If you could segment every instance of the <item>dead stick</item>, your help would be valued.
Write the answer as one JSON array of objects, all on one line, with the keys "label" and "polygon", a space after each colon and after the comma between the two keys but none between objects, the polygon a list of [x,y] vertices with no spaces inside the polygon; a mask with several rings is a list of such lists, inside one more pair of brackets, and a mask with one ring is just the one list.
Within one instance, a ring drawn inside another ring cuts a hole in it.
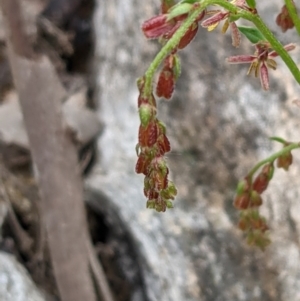
[{"label": "dead stick", "polygon": [[30,143],[32,157],[36,168],[41,200],[41,219],[45,225],[54,273],[62,301],[96,301],[96,296],[89,268],[89,259],[87,245],[89,238],[86,219],[84,211],[82,182],[79,171],[76,167],[78,163],[76,149],[71,140],[66,134],[62,115],[61,104],[64,92],[54,68],[49,59],[44,56],[39,57],[31,55],[30,46],[23,30],[18,0],[1,0],[1,7],[3,12],[6,31],[9,59],[12,70],[14,82],[18,92],[25,123]]}]

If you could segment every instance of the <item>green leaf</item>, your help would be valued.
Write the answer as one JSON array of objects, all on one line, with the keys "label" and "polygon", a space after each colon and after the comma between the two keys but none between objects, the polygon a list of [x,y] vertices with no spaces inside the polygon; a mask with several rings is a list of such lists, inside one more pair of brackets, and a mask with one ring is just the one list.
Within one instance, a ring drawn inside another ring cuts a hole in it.
[{"label": "green leaf", "polygon": [[188,3],[193,4],[200,1],[196,0],[184,0],[180,2],[183,3]]},{"label": "green leaf", "polygon": [[248,39],[251,43],[255,44],[261,41],[266,41],[266,39],[263,35],[257,28],[251,27],[242,26],[238,26],[239,31],[248,38]]},{"label": "green leaf", "polygon": [[254,0],[246,0],[247,3],[249,7],[254,9],[256,6],[256,1]]},{"label": "green leaf", "polygon": [[288,142],[283,139],[279,137],[270,137],[269,139],[283,144],[288,144],[286,143]]},{"label": "green leaf", "polygon": [[179,3],[171,8],[169,14],[168,12],[168,17],[167,21],[168,21],[178,16],[189,13],[193,7],[193,5],[188,3]]}]

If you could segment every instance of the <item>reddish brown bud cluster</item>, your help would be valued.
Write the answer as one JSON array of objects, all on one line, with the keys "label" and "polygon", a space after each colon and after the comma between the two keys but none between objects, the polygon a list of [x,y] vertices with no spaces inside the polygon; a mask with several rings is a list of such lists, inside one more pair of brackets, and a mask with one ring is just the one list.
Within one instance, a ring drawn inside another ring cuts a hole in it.
[{"label": "reddish brown bud cluster", "polygon": [[249,208],[258,207],[262,205],[262,200],[261,196],[254,190],[250,192],[244,192],[243,194],[239,195],[236,196],[234,200],[234,207],[240,210],[245,210]]},{"label": "reddish brown bud cluster", "polygon": [[249,245],[253,245],[257,246],[263,250],[269,245],[270,241],[268,237],[267,232],[269,229],[267,225],[264,217],[260,216],[259,211],[255,208],[252,208],[244,210],[240,213],[240,218],[238,224],[239,229],[246,233],[246,240]]},{"label": "reddish brown bud cluster", "polygon": [[[175,33],[182,24],[185,21],[189,14],[188,13],[184,13],[170,19],[170,15],[166,11],[166,4],[162,8],[162,14],[153,17],[145,21],[142,25],[142,29],[146,37],[150,39],[156,39],[161,38],[163,42],[169,40]],[[205,15],[205,11],[202,11],[199,15],[195,22],[191,25],[187,31],[181,39],[178,45],[178,49],[183,49],[192,41],[196,34],[198,30],[198,22],[202,20]],[[192,10],[193,5],[190,9]]]},{"label": "reddish brown bud cluster", "polygon": [[262,200],[261,196],[259,192],[255,190],[253,185],[251,186],[249,180],[245,179],[238,184],[237,193],[233,203],[234,207],[238,209],[239,210],[246,210],[250,208],[256,208],[262,205]]},{"label": "reddish brown bud cluster", "polygon": [[168,180],[169,169],[164,158],[165,153],[170,152],[170,144],[166,134],[166,130],[164,124],[159,121],[156,116],[156,103],[153,95],[148,96],[144,95],[144,78],[138,80],[138,84],[140,94],[138,100],[139,111],[141,123],[139,130],[137,150],[138,158],[135,169],[137,173],[141,173],[145,175],[144,186],[144,194],[148,199],[147,204],[147,208],[152,208],[160,212],[172,207],[172,202],[169,200],[173,200],[177,192],[173,183]]},{"label": "reddish brown bud cluster", "polygon": [[287,8],[286,5],[284,5],[281,10],[281,11],[278,15],[276,19],[276,24],[281,27],[282,32],[286,32],[288,29],[292,29],[294,26],[293,20],[292,20],[291,16],[290,16]]},{"label": "reddish brown bud cluster", "polygon": [[240,220],[238,224],[238,227],[243,231],[251,231],[249,232],[260,230],[264,233],[265,232],[269,229],[266,223],[265,218],[261,217],[258,211],[259,210],[254,210],[249,210],[242,212],[240,216]]},{"label": "reddish brown bud cluster", "polygon": [[[162,44],[166,43],[176,32],[189,15],[194,9],[199,7],[199,4],[192,4],[184,3],[181,7],[175,6],[173,11],[173,7],[175,4],[173,0],[163,0],[161,6],[161,14],[153,17],[145,21],[142,25],[142,29],[146,37],[150,39],[159,39]],[[180,62],[176,52],[181,49],[185,48],[195,37],[199,28],[198,24],[204,17],[207,11],[203,10],[199,15],[180,40],[177,46],[165,60],[162,70],[160,72],[156,89],[156,93],[158,97],[162,97],[169,100],[171,98],[175,87],[175,83],[180,73]]]},{"label": "reddish brown bud cluster", "polygon": [[[247,242],[251,245],[256,245],[263,249],[270,243],[270,241],[266,234],[268,227],[264,218],[259,215],[258,208],[262,205],[263,201],[261,195],[267,188],[273,177],[274,171],[274,160],[272,155],[271,162],[264,165],[253,181],[253,171],[242,181],[239,183],[236,190],[236,195],[233,203],[234,207],[241,211],[238,227],[247,234]],[[284,149],[277,154],[277,167],[288,170],[293,161],[293,157],[289,145],[291,144],[278,137],[273,137],[272,139],[283,144]]]},{"label": "reddish brown bud cluster", "polygon": [[246,233],[247,239],[247,243],[250,245],[254,245],[260,247],[264,251],[265,247],[269,245],[270,241],[266,233],[269,229],[266,223],[265,218],[261,217],[257,209],[249,209],[240,213],[240,219],[238,225],[239,229]]},{"label": "reddish brown bud cluster", "polygon": [[262,205],[263,201],[261,195],[266,189],[269,183],[273,176],[274,171],[274,167],[273,163],[269,163],[264,166],[260,172],[256,177],[253,182],[249,177],[245,179],[239,183],[237,189],[237,193],[233,203],[236,208],[241,211],[238,226],[242,231],[246,233],[247,239],[248,244],[257,246],[263,249],[270,243],[269,239],[266,232],[268,228],[264,218],[259,215],[258,208]]}]

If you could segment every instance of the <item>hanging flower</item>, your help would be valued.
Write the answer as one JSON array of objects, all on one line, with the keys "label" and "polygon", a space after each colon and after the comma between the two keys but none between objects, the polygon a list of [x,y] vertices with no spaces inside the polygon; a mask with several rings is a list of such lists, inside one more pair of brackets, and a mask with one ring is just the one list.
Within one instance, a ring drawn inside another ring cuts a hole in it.
[{"label": "hanging flower", "polygon": [[160,14],[149,19],[142,24],[142,29],[146,37],[151,39],[158,38],[166,34],[172,30],[176,25],[176,21],[174,20],[169,20],[168,22],[168,15],[166,14]]},{"label": "hanging flower", "polygon": [[[276,71],[277,64],[273,59],[278,56],[277,52],[270,50],[270,46],[268,42],[260,42],[255,45],[256,50],[254,55],[242,55],[232,56],[227,58],[227,62],[233,64],[246,63],[250,63],[249,69],[247,73],[248,75],[253,72],[255,76],[260,78],[261,84],[264,90],[269,90],[269,84],[268,67]],[[284,47],[287,52],[295,49],[295,44],[289,44]]]},{"label": "hanging flower", "polygon": [[[237,26],[235,22],[230,20],[231,13],[227,11],[219,10],[211,10],[206,13],[206,15],[212,15],[201,23],[201,26],[208,29],[208,31],[212,31],[213,30],[218,26],[221,21],[225,21],[221,30],[223,34],[227,32],[228,28],[232,29],[231,30],[232,44],[235,47],[239,47],[241,38],[240,33]],[[230,4],[234,4],[236,7],[249,10],[250,9],[249,7],[245,5],[245,1],[243,0],[235,0],[230,2],[232,3]]]},{"label": "hanging flower", "polygon": [[[282,32],[286,32],[288,29],[292,29],[294,26],[293,20],[292,19],[290,15],[289,16],[289,12],[287,9],[286,5],[284,5],[281,10],[281,11],[277,17],[276,20],[276,24],[281,27]],[[295,6],[294,2],[293,3]]]},{"label": "hanging flower", "polygon": [[[177,9],[172,10],[168,13],[164,13],[153,17],[145,21],[142,25],[142,29],[146,37],[150,39],[156,39],[161,38],[163,42],[169,40],[173,36],[183,23],[189,15],[189,13],[195,8],[199,6],[195,4],[193,5],[185,3],[182,5],[184,10],[177,11],[181,8],[180,6],[176,7]],[[198,30],[198,24],[204,17],[207,11],[203,10],[198,16],[188,29],[180,41],[177,48],[182,49],[186,47],[194,38]],[[165,9],[162,10],[165,12]]]},{"label": "hanging flower", "polygon": [[[136,163],[135,170],[138,174],[144,174],[144,194],[148,200],[146,206],[159,212],[163,212],[168,208],[173,208],[172,200],[175,198],[177,191],[173,183],[168,178],[169,171],[167,165],[164,155],[171,150],[169,141],[166,135],[165,125],[156,118],[156,102],[152,92],[150,95],[146,95],[144,88],[145,84],[145,79],[144,77],[137,80],[139,92],[138,103],[140,119],[141,123],[139,128],[138,139],[136,150],[138,158]],[[173,65],[174,58],[169,60]]]}]

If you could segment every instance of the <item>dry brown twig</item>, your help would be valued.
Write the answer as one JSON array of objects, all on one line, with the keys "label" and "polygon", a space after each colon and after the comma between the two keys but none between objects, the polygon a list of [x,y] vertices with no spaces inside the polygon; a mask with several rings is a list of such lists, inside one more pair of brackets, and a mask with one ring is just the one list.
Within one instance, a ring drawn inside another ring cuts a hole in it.
[{"label": "dry brown twig", "polygon": [[83,189],[78,164],[76,148],[67,134],[65,123],[62,116],[61,101],[64,96],[64,92],[55,70],[48,58],[33,52],[32,48],[29,44],[23,29],[19,4],[17,0],[1,0],[1,7],[4,17],[10,65],[12,70],[15,86],[18,92],[25,123],[30,143],[32,157],[36,170],[37,180],[41,197],[41,220],[45,226],[50,254],[55,277],[60,295],[62,301],[96,301],[96,295],[93,280],[90,273],[90,267],[101,290],[101,294],[104,301],[112,301],[113,297],[101,268],[93,251],[88,233],[83,200]]}]

